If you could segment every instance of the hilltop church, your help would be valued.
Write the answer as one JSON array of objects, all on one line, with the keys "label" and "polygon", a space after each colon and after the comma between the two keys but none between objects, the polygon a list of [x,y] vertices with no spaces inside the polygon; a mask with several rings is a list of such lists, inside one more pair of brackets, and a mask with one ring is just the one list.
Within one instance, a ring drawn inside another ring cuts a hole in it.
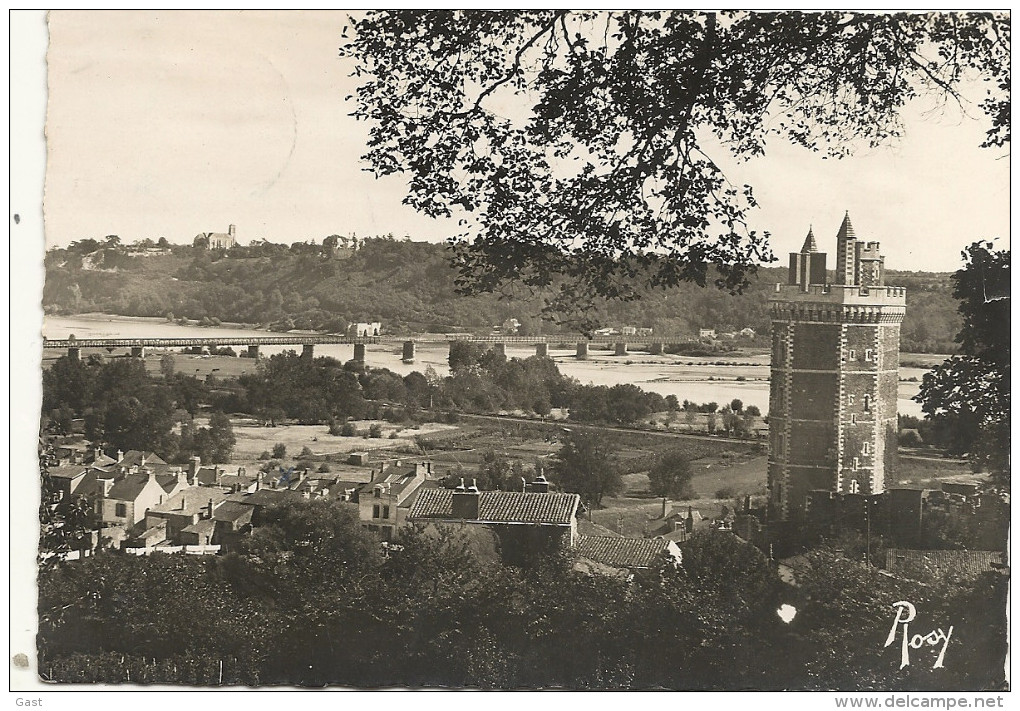
[{"label": "hilltop church", "polygon": [[200,233],[196,235],[193,242],[194,246],[205,246],[209,249],[229,249],[236,245],[236,225],[230,224],[227,233],[217,233],[213,232],[205,233]]}]

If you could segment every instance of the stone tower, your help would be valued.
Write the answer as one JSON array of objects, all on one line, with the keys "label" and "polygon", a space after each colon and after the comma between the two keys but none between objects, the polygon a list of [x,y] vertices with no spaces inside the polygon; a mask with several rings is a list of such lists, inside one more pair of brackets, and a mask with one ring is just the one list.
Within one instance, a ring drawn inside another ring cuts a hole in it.
[{"label": "stone tower", "polygon": [[770,512],[774,520],[801,520],[813,491],[827,496],[843,494],[878,494],[893,482],[896,453],[899,328],[905,311],[905,288],[884,286],[884,261],[877,242],[859,242],[847,213],[837,235],[837,253],[834,283],[828,283],[825,253],[819,253],[811,230],[800,252],[791,254],[788,284],[777,284],[770,302],[772,329],[771,381],[769,419],[770,437],[768,476]]}]

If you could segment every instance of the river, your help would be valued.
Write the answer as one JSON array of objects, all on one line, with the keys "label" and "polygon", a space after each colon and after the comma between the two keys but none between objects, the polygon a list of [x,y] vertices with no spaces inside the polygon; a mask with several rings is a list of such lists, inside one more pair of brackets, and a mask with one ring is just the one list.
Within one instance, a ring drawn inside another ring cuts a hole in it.
[{"label": "river", "polygon": [[[611,355],[609,351],[591,349],[588,360],[577,361],[572,350],[550,349],[549,353],[563,374],[586,384],[609,385],[631,383],[647,390],[699,403],[713,401],[722,405],[736,398],[746,405],[756,405],[763,413],[768,411],[769,385],[769,358],[767,354],[704,358],[670,355],[654,356],[638,351],[624,356]],[[172,323],[162,319],[113,316],[104,314],[85,314],[72,317],[46,316],[42,332],[47,338],[60,339],[73,335],[80,338],[185,337],[222,338],[227,346],[231,337],[280,335],[248,328],[229,326],[205,327]],[[366,364],[372,367],[387,368],[402,375],[431,366],[440,376],[448,373],[448,347],[444,344],[418,343],[414,364],[402,363],[401,344],[368,344],[366,351]],[[916,394],[925,370],[918,368],[900,368],[898,408],[900,413],[921,417],[920,405],[911,399]],[[353,345],[320,345],[315,348],[316,355],[327,355],[345,361],[353,357]],[[507,357],[527,357],[534,354],[534,346],[507,345]],[[286,346],[272,347],[262,346],[261,352],[268,355],[287,350]],[[740,363],[742,365],[717,365],[718,362]],[[906,382],[910,378],[916,378],[918,382]]]}]

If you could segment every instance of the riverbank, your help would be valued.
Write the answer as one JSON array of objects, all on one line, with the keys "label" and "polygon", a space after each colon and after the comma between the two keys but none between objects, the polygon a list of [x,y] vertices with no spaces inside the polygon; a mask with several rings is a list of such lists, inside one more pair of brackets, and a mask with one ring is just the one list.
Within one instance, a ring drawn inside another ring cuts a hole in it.
[{"label": "riverbank", "polygon": [[[701,357],[666,354],[654,355],[638,351],[618,356],[612,351],[592,348],[586,361],[577,361],[573,348],[558,348],[553,343],[548,351],[561,373],[584,384],[611,386],[628,383],[665,396],[674,394],[680,401],[728,403],[739,398],[745,406],[756,405],[764,414],[768,411],[770,364],[770,354],[761,352]],[[183,337],[206,338],[223,338],[227,346],[229,338],[266,335],[268,331],[238,324],[203,327],[196,324],[183,325],[157,318],[115,316],[107,314],[84,314],[72,316],[46,316],[42,333],[49,338],[66,338],[72,334],[79,338]],[[368,344],[366,348],[366,365],[376,368],[386,368],[402,376],[432,368],[440,377],[448,374],[449,345],[441,343],[418,343],[414,363],[403,362],[401,344],[386,343]],[[256,361],[221,357],[181,356],[180,371],[198,376],[234,377],[254,369]],[[919,404],[913,401],[926,368],[904,367],[900,369],[898,408],[900,413],[919,417],[923,414]],[[353,346],[349,345],[316,346],[316,355],[330,356],[345,362],[353,357]],[[535,354],[535,346],[506,344],[507,357],[525,358]],[[905,363],[938,362],[938,356],[902,354],[901,359]],[[262,347],[262,355],[269,356],[294,347]],[[157,371],[159,353],[150,351],[147,366]],[[56,351],[45,351],[43,366],[63,354]],[[104,349],[99,354],[110,355]]]}]

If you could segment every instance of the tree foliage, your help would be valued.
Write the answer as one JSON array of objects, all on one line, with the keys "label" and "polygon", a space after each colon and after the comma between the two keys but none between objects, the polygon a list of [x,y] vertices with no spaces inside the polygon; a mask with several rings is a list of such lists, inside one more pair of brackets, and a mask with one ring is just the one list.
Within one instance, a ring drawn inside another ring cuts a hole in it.
[{"label": "tree foliage", "polygon": [[[550,556],[544,565],[514,566],[486,557],[465,530],[405,528],[385,556],[348,503],[298,501],[266,510],[262,524],[240,550],[214,557],[155,554],[137,557],[105,553],[40,571],[39,671],[46,680],[70,682],[261,685],[265,684],[438,687],[617,689],[988,689],[1002,682],[1006,644],[1004,610],[1008,579],[1001,575],[972,581],[928,580],[921,586],[876,574],[875,570],[828,551],[815,554],[797,589],[783,587],[764,554],[729,533],[702,534],[682,544],[684,565],[649,571],[632,579],[572,571],[569,556]],[[944,669],[932,671],[919,650],[910,669],[896,670],[897,649],[880,647],[892,619],[892,602],[914,600],[920,616],[915,630],[923,634],[938,624],[956,626]],[[799,614],[790,626],[782,624],[774,611],[781,601],[795,604]]]},{"label": "tree foliage", "polygon": [[962,353],[949,359],[925,375],[917,398],[925,414],[943,428],[951,429],[955,436],[948,439],[953,451],[970,453],[975,464],[990,471],[1003,483],[1009,483],[1010,401],[1010,250],[994,250],[992,243],[973,243],[963,254],[965,266],[954,274],[955,294],[964,323],[956,338]]},{"label": "tree foliage", "polygon": [[537,290],[555,286],[545,309],[589,328],[582,309],[596,297],[633,298],[636,283],[666,286],[687,280],[705,286],[715,270],[719,287],[739,292],[759,263],[772,260],[766,236],[747,228],[747,214],[756,205],[750,186],[731,186],[719,166],[723,152],[742,160],[764,154],[772,136],[839,158],[858,145],[879,146],[902,132],[898,111],[920,92],[962,102],[957,87],[966,77],[979,76],[991,90],[982,107],[990,119],[986,145],[1000,146],[1009,140],[1009,17],[1004,13],[857,13],[634,11],[414,11],[378,11],[352,20],[341,49],[361,83],[353,97],[354,116],[371,124],[366,161],[378,175],[406,174],[409,204],[428,216],[460,216],[466,230],[454,241],[460,288],[466,293],[494,291],[514,282]]},{"label": "tree foliage", "polygon": [[580,494],[582,499],[590,505],[601,506],[603,496],[615,494],[622,489],[622,479],[611,440],[605,433],[585,430],[577,430],[566,433],[560,450],[555,454],[553,462],[553,472],[555,480],[566,491]]},{"label": "tree foliage", "polygon": [[662,453],[648,472],[651,493],[656,496],[667,497],[678,499],[689,498],[693,492],[691,481],[693,474],[690,464],[688,452],[682,449],[674,449]]}]

